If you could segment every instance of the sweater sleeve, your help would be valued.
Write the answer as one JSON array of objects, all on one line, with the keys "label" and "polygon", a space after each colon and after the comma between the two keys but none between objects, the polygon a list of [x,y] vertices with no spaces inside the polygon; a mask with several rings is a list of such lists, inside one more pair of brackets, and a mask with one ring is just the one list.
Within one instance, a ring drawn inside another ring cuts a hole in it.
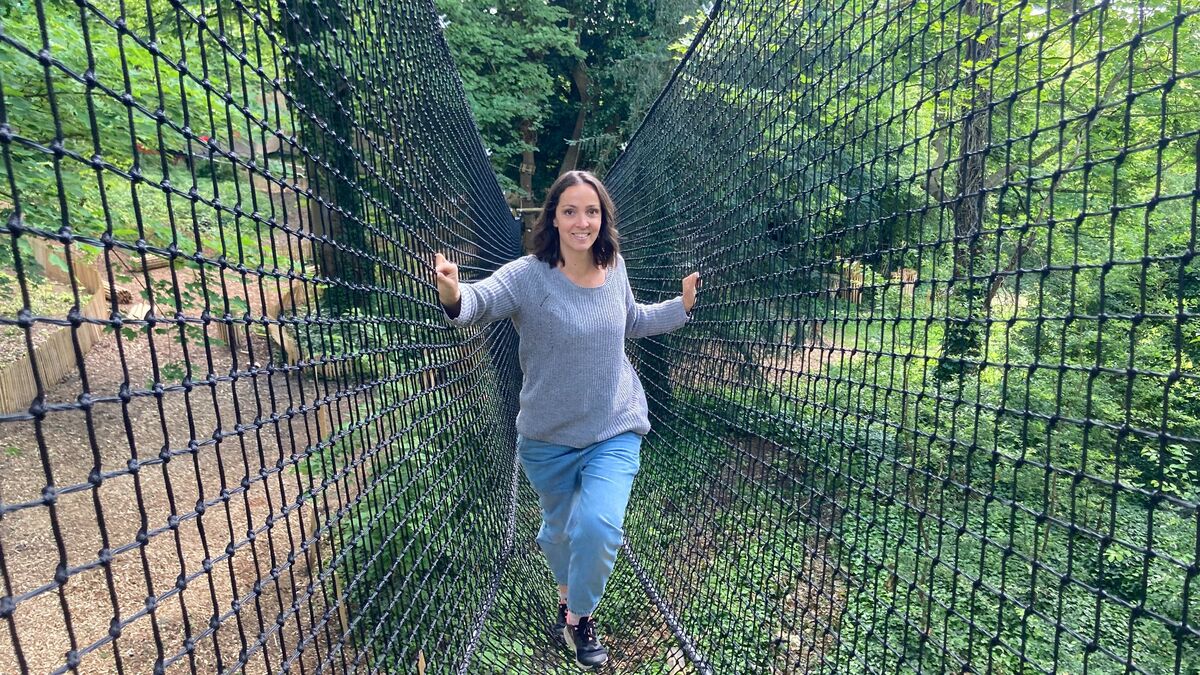
[{"label": "sweater sleeve", "polygon": [[687,323],[689,317],[684,309],[682,295],[660,303],[647,305],[636,303],[627,275],[623,273],[624,277],[627,315],[625,333],[627,338],[637,338],[654,336],[674,331]]},{"label": "sweater sleeve", "polygon": [[444,314],[448,322],[456,326],[485,325],[489,323],[512,317],[520,308],[520,276],[527,263],[522,258],[506,264],[486,279],[473,283],[460,283],[460,311],[456,317],[450,317],[443,306]]}]

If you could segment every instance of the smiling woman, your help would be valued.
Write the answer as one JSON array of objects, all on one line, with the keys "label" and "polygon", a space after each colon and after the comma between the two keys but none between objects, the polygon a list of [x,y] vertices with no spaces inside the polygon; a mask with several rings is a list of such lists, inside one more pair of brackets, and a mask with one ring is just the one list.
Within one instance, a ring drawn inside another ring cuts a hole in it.
[{"label": "smiling woman", "polygon": [[622,543],[624,517],[635,475],[639,470],[641,440],[651,430],[644,388],[624,351],[625,339],[658,335],[678,329],[687,322],[695,301],[698,273],[682,279],[682,296],[650,306],[635,302],[620,254],[613,205],[603,184],[588,172],[574,171],[561,176],[552,187],[534,228],[533,253],[507,264],[482,282],[459,285],[457,266],[438,253],[434,264],[440,298],[450,322],[457,326],[480,325],[510,317],[520,337],[519,358],[523,377],[517,421],[519,459],[527,477],[539,496],[543,520],[537,539],[558,584],[560,604],[554,630],[560,633],[581,666],[597,666],[609,658],[597,636],[593,619]]},{"label": "smiling woman", "polygon": [[615,207],[604,185],[591,173],[584,171],[571,171],[564,174],[551,186],[542,210],[533,226],[531,253],[554,268],[561,265],[568,275],[584,276],[611,266],[619,252],[619,237],[617,232]]},{"label": "smiling woman", "polygon": [[585,183],[568,186],[563,192],[555,211],[554,226],[558,231],[563,248],[580,254],[586,258],[593,244],[600,233],[603,216],[599,195],[596,189]]}]

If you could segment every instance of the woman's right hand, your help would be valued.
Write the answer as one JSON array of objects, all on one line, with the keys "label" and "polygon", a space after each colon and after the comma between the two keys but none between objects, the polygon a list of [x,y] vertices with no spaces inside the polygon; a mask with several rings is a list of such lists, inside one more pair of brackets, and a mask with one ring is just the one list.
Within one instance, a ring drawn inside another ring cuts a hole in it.
[{"label": "woman's right hand", "polygon": [[459,286],[458,271],[457,265],[449,261],[442,254],[436,253],[434,261],[435,278],[441,304],[447,307],[457,307],[461,299]]}]

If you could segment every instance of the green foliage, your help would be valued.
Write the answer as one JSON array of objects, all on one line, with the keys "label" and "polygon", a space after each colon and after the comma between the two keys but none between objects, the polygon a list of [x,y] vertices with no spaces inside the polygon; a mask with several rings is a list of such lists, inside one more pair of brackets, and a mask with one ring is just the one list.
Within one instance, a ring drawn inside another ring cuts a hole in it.
[{"label": "green foliage", "polygon": [[[588,168],[599,173],[612,164],[639,126],[682,54],[670,48],[680,40],[689,42],[699,24],[694,20],[704,3],[693,0],[556,0],[573,18],[579,46],[586,55],[582,61],[589,80],[587,103],[581,101],[581,93],[573,81],[573,64],[561,64],[558,77],[565,84],[554,107],[550,130],[539,145],[539,160],[553,170],[538,176],[534,186],[548,187],[570,145],[575,142],[581,146],[581,168]],[[580,107],[585,115],[581,138],[572,138]]]},{"label": "green foliage", "polygon": [[525,0],[515,3],[495,3],[488,0],[446,0],[438,2],[447,41],[451,48],[479,129],[498,175],[508,179],[506,189],[515,189],[522,153],[535,147],[523,138],[523,125],[536,132],[543,127],[555,103],[561,75],[550,64],[584,57],[567,25],[569,14],[560,7],[537,0]]},{"label": "green foliage", "polygon": [[[684,524],[666,538],[644,539],[646,547],[671,552],[673,546],[688,546],[691,565],[701,570],[699,591],[672,597],[711,662],[746,664],[746,672],[767,672],[780,627],[771,611],[787,592],[813,593],[810,555],[839,566],[837,585],[845,584],[844,601],[828,616],[843,648],[817,657],[842,670],[862,661],[888,662],[902,655],[912,668],[940,670],[960,663],[1012,674],[1032,663],[1040,669],[1078,672],[1086,660],[1095,672],[1121,672],[1124,667],[1060,636],[1059,624],[1079,635],[1096,635],[1098,645],[1120,655],[1132,629],[1134,661],[1153,672],[1172,672],[1177,649],[1186,673],[1200,666],[1200,649],[1181,641],[1163,622],[1139,619],[1134,606],[1176,622],[1197,609],[1182,604],[1187,570],[1170,560],[1188,560],[1195,545],[1195,519],[1189,512],[1092,479],[1075,484],[1066,472],[1049,473],[1040,467],[1078,462],[1081,449],[1057,439],[1044,449],[1032,440],[1045,434],[1025,430],[1029,444],[1022,445],[1020,420],[957,448],[947,444],[955,429],[974,421],[969,413],[949,420],[936,403],[919,403],[906,419],[902,400],[866,402],[843,383],[856,380],[848,363],[803,402],[776,396],[749,404],[742,389],[686,393],[679,402],[685,412],[669,430],[660,430],[674,447],[684,443],[694,458],[678,477],[665,472],[654,476],[653,496],[678,483],[684,504],[721,490],[731,502],[702,533]],[[773,464],[781,473],[753,472],[742,448],[765,441],[785,450]],[[1099,479],[1105,476],[1103,448],[1092,446],[1087,472]],[[816,539],[795,539],[797,532],[819,533],[828,526],[830,546],[821,550]],[[822,504],[840,517],[818,528]],[[835,417],[812,410],[812,399],[842,413]],[[729,465],[737,465],[747,477],[730,482]],[[1118,601],[1097,602],[1097,587]],[[801,515],[792,510],[797,499],[808,505]],[[988,644],[991,635],[1000,635],[1000,650]],[[904,428],[879,431],[885,421]],[[689,605],[691,597],[706,598],[702,605]],[[930,358],[926,386],[934,382]],[[1058,581],[1069,568],[1071,584]]]},{"label": "green foliage", "polygon": [[355,378],[378,379],[393,379],[401,374],[414,373],[423,361],[423,351],[430,344],[428,328],[398,321],[395,317],[383,317],[373,316],[363,309],[351,308],[325,320],[290,326],[286,329],[292,331],[301,350],[300,358],[336,363],[341,371]]},{"label": "green foliage", "polygon": [[[352,622],[352,640],[373,655],[373,663],[389,672],[405,670],[415,663],[420,650],[440,668],[448,656],[442,641],[465,641],[470,624],[460,614],[435,611],[439,606],[481,607],[507,523],[494,513],[507,499],[512,474],[511,451],[493,431],[487,414],[467,414],[431,396],[412,397],[410,392],[424,386],[418,372],[376,386],[348,412],[337,430],[300,467],[314,479],[354,483],[344,513],[330,539],[338,580],[325,586],[330,602],[346,602]],[[498,387],[491,368],[480,368],[471,374],[481,391]],[[389,366],[379,363],[378,355],[371,374],[382,376]],[[445,579],[472,580],[476,583],[441,583]]]},{"label": "green foliage", "polygon": [[[601,169],[611,163],[639,124],[681,54],[670,47],[698,24],[681,20],[695,12],[699,4],[693,0],[614,2],[582,2],[575,0],[544,2],[495,3],[484,0],[438,0],[444,30],[484,142],[503,187],[509,192],[518,192],[523,152],[535,150],[534,198],[553,181],[572,142],[583,149],[580,168]],[[587,74],[586,92],[580,90],[575,75],[578,68]],[[581,106],[584,123],[579,139],[573,138]]]},{"label": "green foliage", "polygon": [[[16,317],[26,307],[22,290],[29,294],[29,312],[35,317],[44,317],[62,319],[75,304],[75,296],[70,287],[50,280],[41,271],[32,258],[22,255],[24,284],[20,283],[12,269],[10,260],[5,260],[6,265],[0,265],[0,315],[7,317]],[[4,334],[15,335],[23,334],[23,330],[14,326],[4,326]]]},{"label": "green foliage", "polygon": [[[739,366],[740,389],[678,400],[697,409],[688,443],[737,432],[784,445],[804,459],[804,474],[842,514],[833,524],[829,559],[838,561],[849,592],[838,614],[837,670],[857,671],[861,662],[936,671],[962,667],[1016,673],[1029,667],[1067,672],[1124,672],[1115,658],[1087,651],[1078,634],[1119,656],[1131,639],[1134,663],[1151,672],[1195,671],[1200,655],[1192,639],[1167,627],[1197,610],[1184,605],[1195,548],[1194,506],[1200,497],[1196,443],[1200,434],[1193,316],[1200,308],[1194,249],[1195,128],[1200,128],[1200,101],[1193,81],[1161,88],[1171,78],[1200,69],[1198,22],[1189,16],[1177,33],[1146,28],[1170,25],[1175,10],[1110,3],[1079,15],[1069,6],[984,3],[975,15],[960,3],[918,2],[908,24],[887,13],[830,17],[823,7],[794,3],[747,17],[728,18],[700,49],[673,96],[706,112],[697,134],[715,138],[741,128],[732,157],[712,158],[708,147],[674,147],[681,166],[697,166],[664,192],[685,192],[698,177],[719,187],[692,209],[729,218],[711,225],[702,246],[708,259],[770,261],[771,284],[747,283],[737,261],[700,339]],[[989,111],[983,213],[975,227],[952,205],[963,196],[961,140],[971,110]],[[834,354],[762,379],[761,348],[782,344]],[[765,159],[768,174],[728,189],[725,172]],[[816,19],[824,14],[870,40],[829,40]],[[697,633],[723,629],[719,607],[690,618]],[[964,59],[963,36],[996,46],[980,62]],[[858,265],[860,295],[843,294],[848,265]],[[740,664],[746,657],[711,644],[713,661]],[[820,82],[855,82],[833,104]],[[775,117],[759,115],[764,97],[787,102]],[[676,216],[667,211],[646,216],[659,229]],[[762,49],[737,50],[744,36],[755,35]],[[783,518],[787,508],[778,500],[763,518]],[[901,269],[913,275],[909,289],[891,275]],[[745,78],[704,77],[735,70]],[[1048,132],[1047,114],[1065,121]],[[734,562],[738,575],[756,572]]]},{"label": "green foliage", "polygon": [[[3,84],[6,124],[22,142],[9,144],[13,182],[0,185],[0,211],[5,217],[19,204],[23,226],[54,233],[66,227],[78,238],[74,254],[92,259],[100,253],[97,241],[107,234],[119,243],[152,247],[146,259],[162,258],[172,246],[183,256],[199,255],[249,267],[290,268],[288,250],[275,250],[267,226],[231,211],[235,205],[246,213],[254,212],[254,191],[249,172],[221,154],[243,146],[254,133],[243,113],[214,101],[213,92],[237,92],[239,106],[256,119],[267,119],[265,95],[272,85],[245,69],[228,49],[214,49],[211,37],[191,23],[174,20],[180,9],[198,12],[201,8],[185,2],[177,9],[165,2],[126,4],[104,0],[84,6],[56,0],[44,3],[15,0],[0,8],[6,38],[23,47],[0,49],[0,80]],[[147,299],[194,315],[204,306],[204,293],[193,289],[158,288],[152,297],[141,278],[133,276],[131,285]],[[251,37],[260,32],[244,14],[227,9],[209,15],[231,32],[237,25]],[[120,16],[137,35],[153,35],[157,53],[118,31],[107,17]],[[163,76],[167,65],[182,62],[207,66],[176,77]],[[261,154],[255,158],[260,168],[280,173],[284,162]],[[31,55],[45,48],[56,65],[45,68]],[[65,271],[65,261],[52,253],[50,263]],[[91,85],[80,79],[87,73],[94,79]],[[40,29],[39,14],[44,15],[45,33]]]}]

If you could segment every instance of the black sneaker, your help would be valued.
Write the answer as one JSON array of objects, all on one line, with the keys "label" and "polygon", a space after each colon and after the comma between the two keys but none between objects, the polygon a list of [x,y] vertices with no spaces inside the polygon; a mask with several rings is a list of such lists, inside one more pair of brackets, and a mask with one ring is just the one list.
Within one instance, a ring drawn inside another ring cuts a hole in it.
[{"label": "black sneaker", "polygon": [[557,619],[552,628],[554,635],[561,637],[563,634],[563,630],[567,624],[567,614],[568,612],[566,603],[559,603],[558,606]]},{"label": "black sneaker", "polygon": [[563,629],[564,638],[569,648],[574,652],[577,663],[584,668],[590,668],[602,665],[608,661],[608,655],[606,650],[600,643],[596,635],[595,624],[590,616],[580,617],[579,623],[574,626],[566,625]]}]

